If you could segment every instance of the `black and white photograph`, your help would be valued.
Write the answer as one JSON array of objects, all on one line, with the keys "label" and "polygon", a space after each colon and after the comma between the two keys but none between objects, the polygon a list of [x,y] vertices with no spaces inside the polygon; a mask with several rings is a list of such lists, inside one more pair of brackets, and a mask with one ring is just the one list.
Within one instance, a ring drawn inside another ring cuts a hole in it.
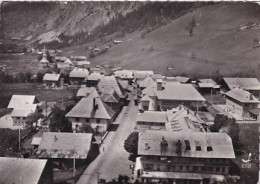
[{"label": "black and white photograph", "polygon": [[259,176],[260,110],[260,1],[103,1],[11,1],[0,1],[0,184],[260,184]]}]

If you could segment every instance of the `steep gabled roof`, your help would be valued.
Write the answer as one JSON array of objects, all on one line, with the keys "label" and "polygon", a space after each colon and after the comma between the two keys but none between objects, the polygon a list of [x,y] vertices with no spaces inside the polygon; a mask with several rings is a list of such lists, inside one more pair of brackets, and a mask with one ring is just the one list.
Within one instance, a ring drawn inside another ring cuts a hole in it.
[{"label": "steep gabled roof", "polygon": [[29,105],[25,105],[21,108],[14,108],[11,114],[12,117],[26,117],[32,113],[34,113],[36,111],[37,105],[38,104],[27,104]]},{"label": "steep gabled roof", "polygon": [[242,88],[246,90],[260,90],[260,81],[259,83],[258,79],[254,78],[223,78],[223,79],[227,85],[228,85],[229,89],[234,89],[232,88],[238,87]]},{"label": "steep gabled roof", "polygon": [[0,183],[11,184],[37,184],[39,181],[46,166],[47,162],[47,160],[43,159],[34,159],[16,158],[4,157],[0,157]]},{"label": "steep gabled roof", "polygon": [[22,108],[25,106],[23,105],[33,104],[33,103],[35,100],[35,96],[33,95],[13,95],[9,103],[8,108]]},{"label": "steep gabled roof", "polygon": [[86,97],[94,91],[97,93],[96,88],[94,87],[81,87],[77,92],[76,96],[79,97]]},{"label": "steep gabled roof", "polygon": [[[89,97],[83,98],[73,107],[71,111],[66,114],[66,117],[70,117],[89,118],[106,119],[110,119],[114,116],[115,112],[111,109],[103,102],[102,101],[100,97],[96,97],[92,95],[87,96]],[[98,107],[95,111],[94,108],[94,100],[95,98],[95,103]]]},{"label": "steep gabled roof", "polygon": [[198,91],[190,84],[185,84],[169,83],[164,86],[165,89],[156,92],[158,99],[167,100],[187,101],[201,101],[201,102],[205,101],[204,97],[202,97]]},{"label": "steep gabled roof", "polygon": [[105,76],[97,72],[92,72],[87,78],[87,80],[95,80],[96,81],[100,80]]},{"label": "steep gabled roof", "polygon": [[138,113],[137,116],[137,120],[135,121],[140,122],[153,122],[166,123],[167,121],[167,115],[165,111],[145,111],[142,113]]},{"label": "steep gabled roof", "polygon": [[145,79],[139,82],[139,87],[144,88],[145,88],[154,83],[157,83],[149,76],[148,75]]},{"label": "steep gabled roof", "polygon": [[38,149],[36,155],[40,158],[69,158],[86,159],[91,146],[92,136],[94,136],[90,133],[72,133],[50,132],[44,132]]},{"label": "steep gabled roof", "polygon": [[240,88],[233,88],[232,90],[228,91],[225,95],[242,103],[260,103],[258,99],[256,98],[249,92]]},{"label": "steep gabled roof", "polygon": [[107,89],[111,88],[115,90],[120,97],[122,97],[124,92],[124,91],[120,84],[119,84],[114,76],[104,76],[100,81],[98,84],[98,89],[103,92],[105,88],[106,89]]}]

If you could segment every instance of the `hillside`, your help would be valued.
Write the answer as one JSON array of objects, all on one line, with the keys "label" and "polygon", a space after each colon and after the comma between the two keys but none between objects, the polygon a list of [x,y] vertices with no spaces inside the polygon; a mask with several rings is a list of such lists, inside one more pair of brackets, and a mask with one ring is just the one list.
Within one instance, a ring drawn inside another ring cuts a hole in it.
[{"label": "hillside", "polygon": [[9,2],[7,3],[2,3],[1,10],[2,23],[1,24],[3,30],[4,38],[17,38],[24,39],[31,42],[31,43],[37,40],[41,43],[46,42],[50,42],[55,40],[61,42],[60,35],[73,36],[82,33],[91,34],[94,29],[101,25],[106,25],[111,20],[118,15],[124,15],[138,8],[145,3],[139,2],[69,2],[65,3],[51,2]]},{"label": "hillside", "polygon": [[[220,3],[202,7],[192,12],[190,12],[174,20],[170,23],[151,32],[142,37],[143,30],[131,33],[120,39],[123,41],[121,44],[115,45],[105,53],[89,59],[93,64],[116,64],[131,69],[149,69],[169,74],[182,74],[180,73],[193,74],[210,75],[215,72],[219,72],[225,75],[250,74],[259,75],[258,71],[260,68],[260,48],[253,48],[253,42],[256,38],[260,39],[260,6],[253,3]],[[105,45],[98,41],[91,43],[65,49],[70,55],[74,53],[87,55],[86,46],[93,46],[102,47]],[[187,28],[194,16],[195,26],[193,30],[193,36],[190,36]],[[252,23],[258,23],[253,26],[242,27],[248,25],[252,25]],[[110,41],[104,44],[112,44]],[[167,68],[171,68],[169,71]]]}]

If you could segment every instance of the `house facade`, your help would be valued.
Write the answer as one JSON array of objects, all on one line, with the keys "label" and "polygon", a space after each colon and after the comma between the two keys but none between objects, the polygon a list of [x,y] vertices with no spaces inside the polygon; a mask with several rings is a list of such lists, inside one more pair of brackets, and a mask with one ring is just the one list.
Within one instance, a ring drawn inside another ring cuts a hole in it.
[{"label": "house facade", "polygon": [[115,112],[103,102],[99,96],[89,95],[89,96],[80,100],[69,113],[66,114],[66,119],[67,117],[70,122],[72,122],[72,128],[74,132],[77,132],[81,126],[85,124],[89,125],[97,132],[103,133],[106,132],[111,122],[114,118],[115,114]]},{"label": "house facade", "polygon": [[43,81],[46,88],[56,88],[60,86],[60,74],[52,74],[46,73],[43,78]]},{"label": "house facade", "polygon": [[[229,175],[230,165],[230,161],[235,158],[235,156],[231,139],[226,133],[210,133],[192,132],[188,134],[184,134],[180,132],[170,133],[172,132],[158,131],[146,131],[139,135],[138,148],[138,154],[141,157],[137,159],[139,167],[138,175],[143,183],[161,183],[182,184],[186,183],[203,184],[209,184],[214,183],[219,184],[225,182],[225,178]],[[223,144],[219,144],[220,141]]]},{"label": "house facade", "polygon": [[260,103],[258,99],[255,97],[249,92],[240,88],[233,88],[233,89],[226,93],[225,94],[226,100],[226,104],[228,108],[229,111],[232,111],[241,116],[242,116],[250,110],[252,110],[258,108],[259,103]]}]

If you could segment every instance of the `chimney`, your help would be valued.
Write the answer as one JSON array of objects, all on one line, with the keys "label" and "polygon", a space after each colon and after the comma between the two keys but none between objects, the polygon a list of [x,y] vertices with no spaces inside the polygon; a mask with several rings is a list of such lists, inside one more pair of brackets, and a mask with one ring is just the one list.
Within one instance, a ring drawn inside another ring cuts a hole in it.
[{"label": "chimney", "polygon": [[98,108],[98,104],[96,104],[96,98],[93,98],[93,107],[94,113]]},{"label": "chimney", "polygon": [[250,100],[253,100],[253,96],[250,92]]},{"label": "chimney", "polygon": [[182,148],[181,142],[179,139],[178,142],[176,144],[176,152],[178,156],[181,156],[181,146]]},{"label": "chimney", "polygon": [[161,91],[162,89],[162,79],[158,79],[156,80],[157,84],[157,91]]}]

